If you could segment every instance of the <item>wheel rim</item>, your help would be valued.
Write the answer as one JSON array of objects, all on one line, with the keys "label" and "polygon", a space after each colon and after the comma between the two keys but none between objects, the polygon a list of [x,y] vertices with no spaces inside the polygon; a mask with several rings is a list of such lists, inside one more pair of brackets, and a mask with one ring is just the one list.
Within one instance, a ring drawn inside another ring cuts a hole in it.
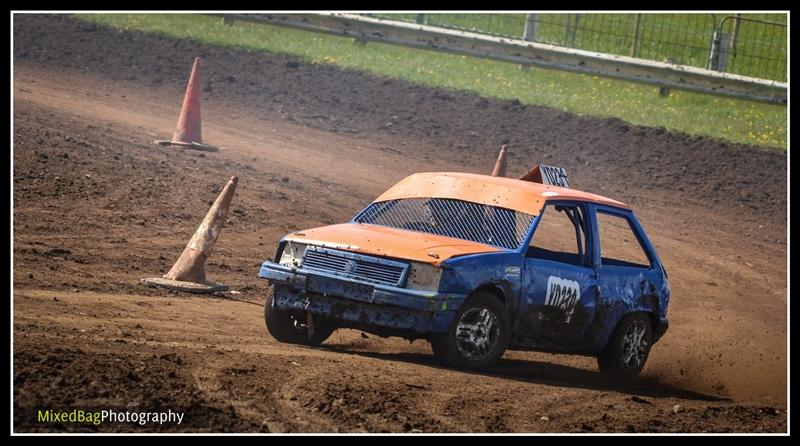
[{"label": "wheel rim", "polygon": [[456,338],[456,345],[461,355],[465,358],[471,360],[482,360],[488,358],[494,352],[500,337],[500,326],[497,316],[487,308],[483,307],[476,307],[467,311],[462,314],[457,322],[455,334]]},{"label": "wheel rim", "polygon": [[648,341],[646,338],[647,329],[643,320],[635,320],[628,328],[623,339],[623,363],[626,368],[631,369],[635,369],[639,368],[643,365],[647,355]]},{"label": "wheel rim", "polygon": [[294,314],[290,314],[289,317],[290,324],[293,329],[299,333],[304,334],[308,333],[308,326],[304,317],[300,317]]}]

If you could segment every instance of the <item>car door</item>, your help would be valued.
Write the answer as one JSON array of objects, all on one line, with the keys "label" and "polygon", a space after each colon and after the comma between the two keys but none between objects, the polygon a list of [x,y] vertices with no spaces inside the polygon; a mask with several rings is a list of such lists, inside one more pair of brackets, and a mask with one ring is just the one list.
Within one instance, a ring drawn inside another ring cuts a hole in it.
[{"label": "car door", "polygon": [[602,319],[608,336],[620,318],[627,313],[635,311],[658,312],[659,299],[657,291],[664,279],[660,268],[656,268],[658,260],[647,246],[646,237],[630,211],[607,206],[595,205],[595,223],[600,254],[597,267],[600,299],[597,316]]},{"label": "car door", "polygon": [[518,342],[524,346],[548,350],[571,350],[582,344],[595,312],[597,276],[593,265],[594,253],[593,233],[591,219],[587,218],[587,205],[579,202],[558,201],[548,203],[537,218],[536,225],[525,255],[522,279],[520,306],[517,321]]}]

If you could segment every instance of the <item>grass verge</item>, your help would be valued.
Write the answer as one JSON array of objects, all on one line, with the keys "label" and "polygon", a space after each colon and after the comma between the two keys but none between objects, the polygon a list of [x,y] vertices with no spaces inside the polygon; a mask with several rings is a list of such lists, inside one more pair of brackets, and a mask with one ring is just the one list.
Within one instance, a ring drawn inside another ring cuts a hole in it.
[{"label": "grass verge", "polygon": [[547,106],[582,115],[618,118],[634,124],[656,127],[769,148],[787,150],[787,107],[676,91],[665,97],[659,96],[657,88],[585,75],[538,69],[524,71],[514,64],[381,44],[356,45],[349,39],[248,22],[223,23],[221,18],[194,14],[78,14],[79,19],[124,30],[133,30],[192,40],[208,44],[299,56],[312,63],[330,64],[410,81],[434,87],[471,91],[483,96],[505,99],[517,99],[524,103]]}]

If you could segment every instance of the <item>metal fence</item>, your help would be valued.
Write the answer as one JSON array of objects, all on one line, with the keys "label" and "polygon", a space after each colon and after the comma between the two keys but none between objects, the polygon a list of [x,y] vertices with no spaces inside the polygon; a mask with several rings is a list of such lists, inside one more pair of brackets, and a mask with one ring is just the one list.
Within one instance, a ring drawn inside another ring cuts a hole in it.
[{"label": "metal fence", "polygon": [[427,14],[368,14],[373,16],[504,37],[515,38],[579,49],[663,61],[784,82],[787,78],[787,28],[785,14],[746,14],[726,15],[706,13],[665,14],[661,13],[627,14],[584,13],[572,14],[539,13],[529,14],[464,14],[431,13]]},{"label": "metal fence", "polygon": [[719,48],[718,55],[714,58],[715,54],[710,55],[708,68],[756,77],[787,81],[787,52],[788,30],[786,23],[744,17],[737,15],[723,17],[715,31],[712,44]]},{"label": "metal fence", "polygon": [[[626,14],[634,19],[631,40],[625,41],[626,33],[613,31],[610,26],[601,26],[592,37],[585,37],[587,31],[596,28],[591,22],[602,17],[596,14],[588,18],[581,15],[568,16],[564,28],[556,38],[562,39],[560,46],[533,41],[547,39],[546,26],[550,17],[541,17],[537,14],[501,14],[489,16],[496,35],[489,35],[473,24],[466,30],[461,22],[458,29],[447,29],[443,20],[447,16],[483,20],[487,14],[457,14],[430,16],[419,14],[410,14],[376,17],[346,13],[239,13],[219,15],[229,21],[242,20],[346,37],[358,43],[375,42],[482,58],[518,64],[524,68],[533,67],[585,74],[658,86],[662,95],[668,95],[670,89],[785,105],[788,101],[788,86],[786,82],[711,70],[702,66],[702,56],[688,57],[692,50],[706,52],[701,45],[695,46],[666,37],[669,29],[684,36],[703,35],[689,30],[679,33],[680,25],[662,23],[656,30],[650,30],[644,14]],[[717,28],[716,17],[712,17],[714,30],[705,60],[719,71],[735,65],[728,63],[732,43],[741,41],[725,34],[724,28]],[[628,45],[628,54],[640,55],[649,51],[673,51],[668,48],[678,47],[684,56],[678,61],[674,56],[671,63],[639,57],[620,57],[614,54],[627,54],[619,45]],[[782,65],[773,62],[774,56],[757,55],[768,62],[750,63],[746,68],[751,70],[765,65],[778,72]],[[523,38],[503,38],[515,35],[509,29],[514,17],[523,18]],[[580,48],[571,48],[564,45],[593,45],[606,51],[592,51]],[[624,22],[625,14],[605,14],[618,22]],[[413,22],[437,21],[443,26],[419,25]],[[751,53],[741,50],[739,60],[745,61]],[[778,42],[774,31],[770,31],[770,41]],[[747,17],[755,23],[768,21],[752,17]],[[775,77],[786,78],[785,72]],[[771,23],[773,28],[783,23]]]}]

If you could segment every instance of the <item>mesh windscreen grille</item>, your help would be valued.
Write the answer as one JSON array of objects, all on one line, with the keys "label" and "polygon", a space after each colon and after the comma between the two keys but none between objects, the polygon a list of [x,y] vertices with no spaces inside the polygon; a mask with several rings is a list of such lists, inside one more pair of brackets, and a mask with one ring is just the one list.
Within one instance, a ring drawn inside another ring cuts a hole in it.
[{"label": "mesh windscreen grille", "polygon": [[528,214],[507,209],[453,199],[435,198],[413,198],[392,200],[373,203],[357,218],[356,222],[429,233],[437,235],[462,239],[515,250],[522,242],[534,217]]}]

